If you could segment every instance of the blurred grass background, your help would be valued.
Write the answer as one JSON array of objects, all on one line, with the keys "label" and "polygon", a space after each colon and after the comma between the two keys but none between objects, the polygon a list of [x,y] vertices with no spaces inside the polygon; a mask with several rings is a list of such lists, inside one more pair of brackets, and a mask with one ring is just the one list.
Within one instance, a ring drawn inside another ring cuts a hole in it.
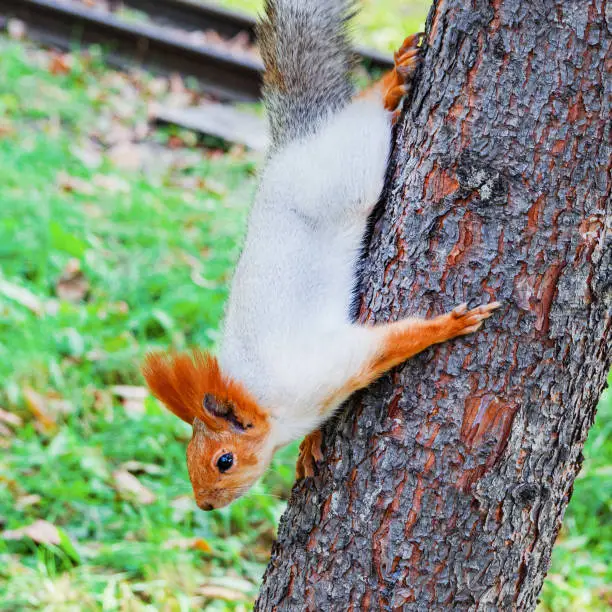
[{"label": "blurred grass background", "polygon": [[[273,468],[251,493],[228,508],[208,514],[196,510],[183,457],[190,430],[142,393],[138,362],[150,346],[213,346],[255,183],[256,158],[237,149],[226,151],[202,146],[192,133],[152,128],[147,121],[151,104],[189,94],[179,84],[137,73],[125,74],[106,69],[99,53],[59,56],[0,36],[0,531],[0,610],[249,610],[293,481],[295,445],[278,454]],[[586,459],[555,550],[552,567],[542,595],[542,611],[607,610],[612,604],[612,394],[605,392],[585,453]],[[423,26],[425,2],[369,1],[361,15],[356,34],[362,43],[387,49]],[[259,1],[228,0],[234,7],[257,8]]]}]

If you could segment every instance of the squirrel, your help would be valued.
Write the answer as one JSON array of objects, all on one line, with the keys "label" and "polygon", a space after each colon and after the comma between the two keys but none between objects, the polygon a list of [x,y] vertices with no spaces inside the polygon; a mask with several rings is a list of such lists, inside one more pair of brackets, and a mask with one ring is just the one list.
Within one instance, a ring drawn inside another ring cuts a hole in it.
[{"label": "squirrel", "polygon": [[393,121],[419,62],[421,34],[409,36],[395,55],[394,68],[362,93],[354,97],[351,76],[353,56],[349,42],[348,23],[355,9],[353,0],[267,0],[258,32],[265,72],[263,90],[270,128],[271,142],[249,219],[245,242],[234,274],[217,357],[198,350],[184,353],[156,352],[146,355],[142,370],[152,394],[177,416],[192,425],[193,433],[187,449],[187,465],[197,504],[204,510],[221,508],[245,493],[268,467],[276,450],[306,435],[297,468],[297,478],[313,476],[316,462],[322,460],[320,427],[352,393],[369,385],[389,370],[432,345],[476,331],[499,305],[496,301],[470,310],[465,303],[434,319],[409,318],[384,324],[360,325],[351,318],[351,306],[357,281],[357,269],[369,218],[381,194],[390,154]]}]

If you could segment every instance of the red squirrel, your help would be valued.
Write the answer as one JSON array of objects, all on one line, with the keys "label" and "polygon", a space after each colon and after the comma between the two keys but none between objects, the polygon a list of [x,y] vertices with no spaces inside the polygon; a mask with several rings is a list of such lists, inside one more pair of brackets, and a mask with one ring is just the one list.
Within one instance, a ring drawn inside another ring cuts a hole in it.
[{"label": "red squirrel", "polygon": [[233,280],[217,357],[195,350],[189,353],[155,352],[148,355],[142,369],[150,390],[170,411],[194,427],[187,451],[187,465],[197,504],[205,511],[223,507],[246,492],[265,471],[277,449],[307,434],[297,468],[298,477],[312,476],[315,462],[321,459],[319,428],[354,391],[369,385],[387,371],[434,344],[475,332],[499,305],[496,301],[470,310],[465,304],[432,319],[408,318],[395,322],[370,326],[356,323],[350,316],[358,260],[369,217],[381,194],[389,156],[393,120],[419,60],[419,35],[409,36],[395,55],[395,68],[363,93],[354,97],[351,82],[352,55],[346,27],[354,8],[353,0],[267,0],[258,35],[265,67],[264,99],[270,126],[271,142],[254,204],[250,214],[245,243]]}]

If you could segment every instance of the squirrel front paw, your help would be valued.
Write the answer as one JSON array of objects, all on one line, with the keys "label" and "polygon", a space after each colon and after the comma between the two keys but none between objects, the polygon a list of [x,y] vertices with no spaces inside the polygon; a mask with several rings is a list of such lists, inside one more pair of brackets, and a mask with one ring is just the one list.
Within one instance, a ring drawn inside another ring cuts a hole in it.
[{"label": "squirrel front paw", "polygon": [[443,325],[448,339],[459,336],[471,334],[479,329],[484,321],[492,315],[493,311],[501,306],[501,302],[495,302],[479,306],[469,311],[466,302],[460,305],[445,315],[442,315]]},{"label": "squirrel front paw", "polygon": [[402,98],[409,90],[409,83],[414,75],[420,59],[421,52],[419,46],[423,33],[417,33],[406,38],[400,48],[394,55],[394,67],[385,79],[385,90],[383,96],[385,109],[389,111],[396,111]]},{"label": "squirrel front paw", "polygon": [[324,459],[321,448],[322,440],[322,434],[321,430],[316,430],[305,437],[300,446],[299,450],[299,454],[296,466],[296,479],[298,480],[314,476],[316,464]]}]

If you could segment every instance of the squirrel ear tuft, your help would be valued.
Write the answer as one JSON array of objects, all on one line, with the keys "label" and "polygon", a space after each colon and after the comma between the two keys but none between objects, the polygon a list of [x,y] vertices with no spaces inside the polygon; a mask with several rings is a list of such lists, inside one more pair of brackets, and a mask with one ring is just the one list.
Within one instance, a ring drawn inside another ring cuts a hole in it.
[{"label": "squirrel ear tuft", "polygon": [[151,393],[167,407],[173,413],[184,421],[192,425],[195,418],[199,413],[186,393],[190,381],[182,380],[180,363],[184,360],[185,356],[159,351],[146,355],[142,368],[142,372]]},{"label": "squirrel ear tuft", "polygon": [[195,417],[212,432],[217,432],[227,429],[229,425],[236,432],[253,435],[260,435],[269,429],[269,418],[267,412],[261,408],[241,385],[221,373],[217,360],[209,354],[196,350],[186,353],[153,352],[147,355],[141,369],[152,394],[177,416],[193,426]]}]

